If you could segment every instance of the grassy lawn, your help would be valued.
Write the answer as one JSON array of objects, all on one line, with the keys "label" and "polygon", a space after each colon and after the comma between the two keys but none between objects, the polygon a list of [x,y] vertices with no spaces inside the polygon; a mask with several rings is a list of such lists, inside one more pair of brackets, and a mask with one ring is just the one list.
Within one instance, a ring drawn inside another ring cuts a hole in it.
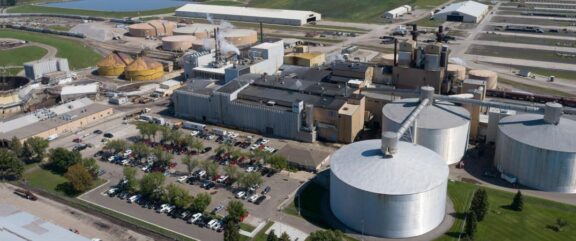
[{"label": "grassy lawn", "polygon": [[417,24],[418,26],[425,27],[437,27],[443,24],[444,22],[431,19],[428,16],[417,21],[410,23],[413,24]]},{"label": "grassy lawn", "polygon": [[241,229],[248,232],[252,232],[256,227],[253,226],[243,222],[241,222],[240,225],[240,229]]},{"label": "grassy lawn", "polygon": [[322,14],[322,18],[325,19],[350,22],[380,22],[382,13],[402,5],[407,4],[414,6],[419,9],[431,9],[448,1],[446,0],[389,0],[385,1],[379,0],[359,0],[355,1],[343,0],[330,0],[329,2],[314,0],[252,0],[249,5],[255,7],[288,9],[307,10],[318,12]]},{"label": "grassy lawn", "polygon": [[176,7],[162,9],[145,11],[135,12],[122,12],[100,11],[73,9],[51,7],[32,5],[22,5],[15,7],[11,8],[7,11],[10,13],[43,13],[60,14],[79,15],[94,16],[114,18],[135,17],[141,16],[163,14],[174,13]]},{"label": "grassy lawn", "polygon": [[569,93],[553,89],[530,85],[516,82],[505,78],[499,77],[497,82],[501,83],[506,84],[521,90],[533,93],[548,95],[567,97],[576,97],[576,93]]},{"label": "grassy lawn", "polygon": [[234,6],[239,6],[244,5],[244,1],[232,0],[211,0],[203,2],[207,4],[217,5]]},{"label": "grassy lawn", "polygon": [[[512,241],[518,240],[527,241],[534,241],[545,240],[550,241],[575,240],[576,234],[576,228],[570,226],[561,232],[555,232],[545,227],[554,223],[557,217],[568,221],[569,225],[576,223],[576,206],[569,205],[532,197],[524,196],[524,211],[520,212],[512,211],[507,207],[513,199],[514,193],[506,192],[487,188],[490,206],[489,210],[484,220],[478,224],[478,230],[475,241],[489,241],[493,240]],[[449,195],[455,206],[456,211],[460,214],[467,209],[471,193],[478,187],[474,185],[460,182],[451,182],[448,189]],[[462,223],[461,214],[451,230],[438,240],[442,241],[457,240]]]},{"label": "grassy lawn", "polygon": [[266,241],[267,239],[267,235],[264,233],[275,223],[273,222],[268,222],[260,231],[258,234],[256,234],[252,240],[253,241]]},{"label": "grassy lawn", "polygon": [[0,66],[21,66],[23,63],[39,59],[44,56],[48,51],[42,48],[35,46],[27,46],[25,47],[21,47],[13,49],[5,50],[0,50]]},{"label": "grassy lawn", "polygon": [[58,50],[57,57],[67,58],[71,69],[76,69],[94,66],[101,57],[101,56],[78,40],[56,37],[44,34],[23,31],[3,29],[0,32],[0,38],[13,38],[46,44],[54,47]]},{"label": "grassy lawn", "polygon": [[53,30],[60,31],[68,31],[72,28],[66,26],[58,25],[51,25],[49,26],[48,27],[48,28]]},{"label": "grassy lawn", "polygon": [[55,193],[61,195],[65,195],[64,192],[56,190],[58,186],[68,182],[67,179],[62,176],[55,174],[48,170],[41,168],[39,168],[31,172],[25,173],[24,176],[28,185],[32,187],[41,189],[51,193]]}]

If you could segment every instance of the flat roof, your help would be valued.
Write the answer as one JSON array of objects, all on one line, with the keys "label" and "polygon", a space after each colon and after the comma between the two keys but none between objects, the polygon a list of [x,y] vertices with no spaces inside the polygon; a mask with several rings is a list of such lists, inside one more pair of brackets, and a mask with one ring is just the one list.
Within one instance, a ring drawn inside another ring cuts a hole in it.
[{"label": "flat roof", "polygon": [[460,2],[451,4],[443,9],[434,15],[444,14],[448,14],[452,12],[457,12],[468,15],[476,17],[480,17],[488,8],[488,6],[484,4],[473,1],[467,1],[463,2]]},{"label": "flat roof", "polygon": [[89,239],[74,233],[64,228],[41,219],[29,213],[21,211],[9,205],[1,204],[0,207],[0,240],[7,241],[91,241]]},{"label": "flat roof", "polygon": [[230,6],[226,6],[203,4],[194,4],[190,3],[192,4],[187,4],[177,9],[176,12],[193,12],[210,14],[229,15],[244,16],[249,17],[272,18],[276,19],[279,18],[299,20],[307,18],[311,15],[321,15],[318,13],[310,11],[292,10],[277,9],[257,8],[248,7]]},{"label": "flat roof", "polygon": [[342,98],[338,98],[327,96],[320,96],[300,93],[296,91],[283,90],[251,85],[240,92],[238,98],[242,100],[247,100],[258,103],[263,102],[262,105],[271,100],[275,101],[277,105],[280,105],[291,109],[292,103],[300,100],[307,104],[311,104],[315,106],[337,111],[346,103],[346,100]]},{"label": "flat roof", "polygon": [[90,94],[94,93],[94,94],[98,92],[98,83],[93,83],[84,85],[68,86],[63,86],[60,94],[62,95],[66,95],[85,94]]},{"label": "flat roof", "polygon": [[[6,132],[0,133],[0,137],[7,138],[7,139],[16,136],[22,139],[28,138],[42,132],[58,127],[75,120],[103,111],[107,109],[111,109],[112,107],[99,104],[90,104],[81,108],[77,108],[70,111],[61,113],[53,117],[40,121],[40,120],[27,125],[12,129]],[[63,119],[63,115],[75,117],[68,120]]]}]

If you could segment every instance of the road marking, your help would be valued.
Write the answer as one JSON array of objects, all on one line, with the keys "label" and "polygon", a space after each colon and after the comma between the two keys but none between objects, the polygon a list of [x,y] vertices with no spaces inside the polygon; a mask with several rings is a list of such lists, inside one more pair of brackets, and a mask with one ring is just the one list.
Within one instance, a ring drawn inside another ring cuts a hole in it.
[{"label": "road marking", "polygon": [[163,227],[151,222],[141,219],[125,213],[123,213],[107,207],[82,198],[80,197],[78,197],[78,199],[91,204],[114,212],[140,221],[151,225],[174,233],[191,239],[199,241],[203,241],[202,240],[173,230]]}]

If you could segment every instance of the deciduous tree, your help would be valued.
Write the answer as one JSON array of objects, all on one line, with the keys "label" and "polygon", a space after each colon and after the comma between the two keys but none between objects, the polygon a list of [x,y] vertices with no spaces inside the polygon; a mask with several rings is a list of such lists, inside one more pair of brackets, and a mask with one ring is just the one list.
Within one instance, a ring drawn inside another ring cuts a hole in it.
[{"label": "deciduous tree", "polygon": [[124,179],[127,181],[125,186],[125,190],[131,193],[135,191],[137,187],[138,183],[137,178],[136,180],[137,169],[133,167],[126,166],[123,170]]},{"label": "deciduous tree", "polygon": [[228,213],[228,219],[232,220],[239,223],[243,217],[247,214],[247,211],[244,206],[242,202],[235,200],[231,200],[228,204],[226,209]]},{"label": "deciduous tree", "polygon": [[142,195],[155,199],[159,198],[162,193],[161,189],[162,189],[165,180],[165,176],[161,173],[153,172],[155,173],[150,173],[145,175],[140,181],[140,191]]},{"label": "deciduous tree", "polygon": [[328,241],[326,240],[335,241],[344,241],[344,234],[339,230],[321,230],[313,232],[312,232],[306,240],[307,241]]},{"label": "deciduous tree", "polygon": [[82,163],[76,163],[68,168],[68,169],[64,176],[69,182],[72,188],[75,192],[79,193],[83,192],[87,190],[92,186],[94,178],[90,172],[86,169]]},{"label": "deciduous tree", "polygon": [[18,137],[15,136],[14,135],[9,144],[9,148],[17,157],[21,157],[22,156],[23,146]]},{"label": "deciduous tree", "polygon": [[50,150],[49,156],[50,162],[50,168],[57,173],[63,174],[67,171],[69,167],[78,163],[82,160],[80,153],[76,151],[70,151],[64,148],[58,147]]},{"label": "deciduous tree", "polygon": [[200,213],[204,212],[211,202],[211,197],[209,194],[202,192],[204,193],[200,193],[194,197],[190,205],[190,209],[194,212],[200,212]]},{"label": "deciduous tree", "polygon": [[240,241],[240,232],[239,234],[240,228],[239,223],[233,220],[229,219],[227,219],[225,224],[224,235],[224,241]]},{"label": "deciduous tree", "polygon": [[43,160],[45,156],[47,148],[49,147],[49,143],[46,139],[38,137],[32,137],[27,139],[24,143],[24,149],[22,155],[23,159],[28,162],[39,162]]},{"label": "deciduous tree", "polygon": [[179,208],[188,208],[193,198],[187,190],[177,185],[172,183],[167,186],[165,195],[164,200],[165,201],[174,205]]},{"label": "deciduous tree", "polygon": [[0,179],[6,179],[11,180],[18,179],[21,177],[24,170],[24,163],[12,152],[6,149],[0,149]]}]

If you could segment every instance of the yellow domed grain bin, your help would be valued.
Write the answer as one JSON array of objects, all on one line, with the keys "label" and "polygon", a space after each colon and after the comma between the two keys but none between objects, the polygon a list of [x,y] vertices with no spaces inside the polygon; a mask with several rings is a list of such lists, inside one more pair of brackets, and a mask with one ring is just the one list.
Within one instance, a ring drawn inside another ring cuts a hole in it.
[{"label": "yellow domed grain bin", "polygon": [[162,64],[149,58],[145,57],[138,57],[136,60],[126,67],[125,74],[125,79],[132,81],[136,81],[153,80],[161,78],[164,74],[163,68]]},{"label": "yellow domed grain bin", "polygon": [[118,77],[124,73],[126,67],[134,61],[133,58],[126,54],[118,53],[113,53],[101,59],[97,64],[98,68],[98,75],[112,77]]}]

